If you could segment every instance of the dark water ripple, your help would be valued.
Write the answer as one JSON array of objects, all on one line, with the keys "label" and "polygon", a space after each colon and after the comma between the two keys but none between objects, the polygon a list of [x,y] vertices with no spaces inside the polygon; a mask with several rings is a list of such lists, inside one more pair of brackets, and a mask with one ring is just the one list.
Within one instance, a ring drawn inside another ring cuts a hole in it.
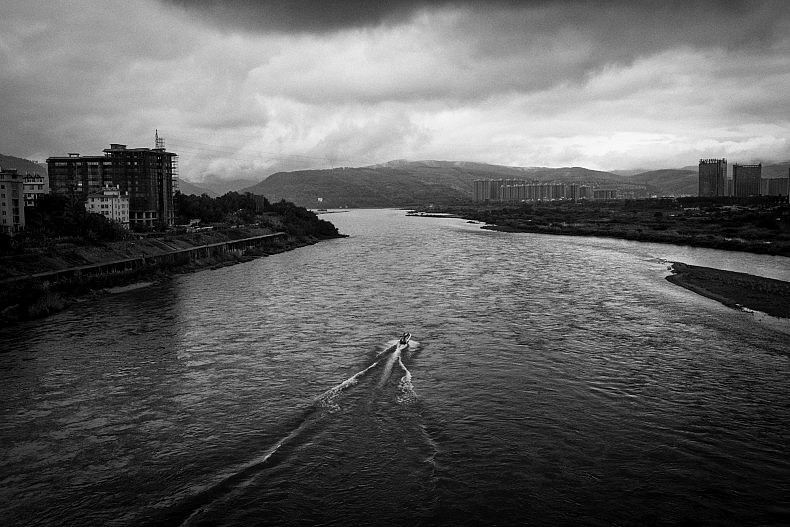
[{"label": "dark water ripple", "polygon": [[[0,442],[0,515],[4,525],[362,525],[526,525],[769,525],[790,523],[790,462],[786,456],[790,415],[790,329],[786,322],[734,311],[665,282],[664,258],[790,279],[788,259],[591,238],[570,238],[489,232],[459,220],[410,218],[397,211],[356,211],[331,217],[350,237],[232,267],[177,278],[172,282],[86,303],[43,321],[0,330]],[[416,340],[408,350],[395,350],[393,338],[407,328]]]}]

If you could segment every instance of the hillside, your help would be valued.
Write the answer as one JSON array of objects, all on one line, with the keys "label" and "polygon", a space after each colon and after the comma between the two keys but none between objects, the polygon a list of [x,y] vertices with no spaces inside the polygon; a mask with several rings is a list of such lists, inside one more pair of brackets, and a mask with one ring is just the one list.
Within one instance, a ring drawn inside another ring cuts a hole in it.
[{"label": "hillside", "polygon": [[29,173],[33,174],[37,173],[41,175],[47,175],[47,170],[46,166],[26,159],[0,154],[0,168],[7,169],[16,169],[19,174],[24,174]]},{"label": "hillside", "polygon": [[179,179],[179,190],[182,194],[187,195],[193,195],[200,196],[205,194],[211,197],[217,197],[217,193],[209,189],[183,179]]},{"label": "hillside", "polygon": [[207,189],[209,195],[216,196],[220,196],[230,192],[236,192],[244,188],[256,184],[258,180],[254,179],[234,179],[230,180],[218,179],[208,179],[195,184],[201,188]]},{"label": "hillside", "polygon": [[670,196],[697,195],[698,189],[698,172],[695,170],[673,169],[664,169],[639,173],[630,177],[631,181],[658,189],[657,195],[662,196]]},{"label": "hillside", "polygon": [[790,161],[785,161],[787,162],[783,162],[770,165],[763,165],[761,173],[763,179],[782,178],[788,178],[788,172],[790,169]]},{"label": "hillside", "polygon": [[373,166],[354,168],[347,167],[328,170],[310,170],[275,173],[260,183],[242,190],[266,196],[272,202],[282,198],[307,207],[406,207],[433,203],[445,205],[467,201],[472,198],[474,181],[478,179],[498,179],[509,178],[544,181],[583,182],[601,184],[629,184],[628,179],[611,173],[590,170],[578,167],[566,168],[523,168],[465,162],[429,161],[412,162],[399,160]]}]

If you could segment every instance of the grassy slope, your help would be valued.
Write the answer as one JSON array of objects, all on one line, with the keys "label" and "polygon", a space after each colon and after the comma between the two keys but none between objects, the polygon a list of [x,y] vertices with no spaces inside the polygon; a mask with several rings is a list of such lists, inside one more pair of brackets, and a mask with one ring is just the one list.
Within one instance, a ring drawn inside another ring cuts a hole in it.
[{"label": "grassy slope", "polygon": [[162,254],[180,249],[185,249],[197,246],[271,233],[271,230],[256,228],[243,228],[168,236],[161,238],[152,238],[106,243],[98,245],[65,243],[54,244],[50,247],[32,250],[23,254],[0,257],[0,280],[44,272],[105,262]]}]

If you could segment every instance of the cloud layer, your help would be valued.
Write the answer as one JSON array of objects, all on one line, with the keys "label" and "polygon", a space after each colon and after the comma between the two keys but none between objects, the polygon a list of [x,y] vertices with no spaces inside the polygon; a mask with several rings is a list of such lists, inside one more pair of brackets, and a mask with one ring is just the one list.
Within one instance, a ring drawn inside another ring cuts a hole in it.
[{"label": "cloud layer", "polygon": [[112,141],[149,147],[155,127],[168,139],[168,147],[181,155],[182,176],[192,180],[261,177],[276,170],[376,163],[398,158],[467,160],[526,166],[583,166],[602,169],[694,165],[699,157],[726,157],[740,162],[790,159],[790,10],[784,2],[675,3],[519,2],[472,3],[399,1],[369,8],[369,2],[160,2],[149,0],[133,3],[82,0],[68,3],[10,2],[0,23],[0,152],[39,159],[72,151],[96,155]]}]

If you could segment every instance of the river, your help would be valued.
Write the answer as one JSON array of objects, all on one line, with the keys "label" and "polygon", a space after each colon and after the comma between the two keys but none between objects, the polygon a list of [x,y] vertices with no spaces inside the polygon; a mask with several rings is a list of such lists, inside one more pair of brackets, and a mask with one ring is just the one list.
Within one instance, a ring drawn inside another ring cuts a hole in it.
[{"label": "river", "polygon": [[[790,523],[790,354],[787,322],[734,310],[666,282],[668,259],[790,280],[790,259],[606,239],[491,232],[459,219],[406,217],[402,211],[357,210],[324,216],[351,236],[225,268],[179,276],[165,283],[83,302],[47,319],[0,329],[0,482],[0,517],[3,525],[610,525],[757,525]],[[414,335],[407,349],[394,346],[404,330]]]}]

